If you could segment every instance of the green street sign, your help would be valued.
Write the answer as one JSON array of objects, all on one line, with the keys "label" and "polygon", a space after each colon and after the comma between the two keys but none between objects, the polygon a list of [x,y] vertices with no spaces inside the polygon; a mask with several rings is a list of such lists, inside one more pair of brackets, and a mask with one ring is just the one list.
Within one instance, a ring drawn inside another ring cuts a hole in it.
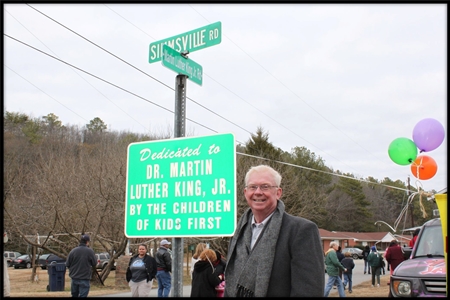
[{"label": "green street sign", "polygon": [[188,76],[189,79],[201,86],[202,84],[202,67],[198,64],[190,59],[184,57],[178,52],[166,45],[163,45],[163,56],[161,61],[163,65],[174,71]]},{"label": "green street sign", "polygon": [[234,135],[229,133],[206,136],[132,143],[128,146],[127,159],[125,214],[125,234],[128,238],[218,236],[232,236],[235,230],[237,210],[235,185],[236,179],[235,140]]},{"label": "green street sign", "polygon": [[187,51],[192,52],[208,47],[216,45],[221,42],[221,22],[217,22],[176,36],[175,36],[151,43],[149,47],[149,63],[153,63],[161,60],[163,53],[163,45],[167,45],[180,53]]}]

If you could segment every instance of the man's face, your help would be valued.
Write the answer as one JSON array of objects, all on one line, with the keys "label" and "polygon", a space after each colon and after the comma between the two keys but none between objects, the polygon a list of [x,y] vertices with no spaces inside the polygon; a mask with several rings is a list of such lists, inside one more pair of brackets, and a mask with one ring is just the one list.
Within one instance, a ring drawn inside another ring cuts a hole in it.
[{"label": "man's face", "polygon": [[[250,175],[247,184],[247,186],[244,190],[244,194],[246,199],[249,206],[253,212],[264,212],[268,214],[272,212],[276,208],[277,204],[277,200],[281,198],[282,192],[281,188],[277,187],[272,176],[267,172],[255,172]],[[261,186],[266,186],[267,190],[261,189]]]}]

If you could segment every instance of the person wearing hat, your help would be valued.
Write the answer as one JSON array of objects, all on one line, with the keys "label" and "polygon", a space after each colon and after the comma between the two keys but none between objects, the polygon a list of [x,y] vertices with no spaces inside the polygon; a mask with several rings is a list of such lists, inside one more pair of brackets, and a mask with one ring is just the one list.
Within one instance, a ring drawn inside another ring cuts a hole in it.
[{"label": "person wearing hat", "polygon": [[369,264],[371,268],[372,282],[372,287],[376,286],[375,285],[375,277],[377,282],[377,287],[380,287],[380,278],[381,270],[382,266],[381,266],[383,259],[382,255],[378,253],[378,252],[375,246],[371,246],[371,251],[367,259]]},{"label": "person wearing hat", "polygon": [[72,297],[87,297],[90,289],[90,280],[92,275],[92,271],[93,267],[95,267],[97,263],[94,252],[89,246],[90,239],[89,235],[83,234],[81,237],[79,246],[71,250],[68,256],[65,264],[69,271],[69,276],[71,279],[71,293]]},{"label": "person wearing hat", "polygon": [[170,274],[172,267],[172,258],[169,249],[171,243],[164,239],[160,241],[160,246],[155,256],[157,266],[157,270],[156,277],[158,281],[158,297],[168,297],[170,292],[171,286],[171,274]]}]

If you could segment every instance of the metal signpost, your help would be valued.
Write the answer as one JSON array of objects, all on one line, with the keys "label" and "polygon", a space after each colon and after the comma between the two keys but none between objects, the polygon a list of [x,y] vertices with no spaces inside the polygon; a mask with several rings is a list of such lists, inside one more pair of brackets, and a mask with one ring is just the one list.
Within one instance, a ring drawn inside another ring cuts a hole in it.
[{"label": "metal signpost", "polygon": [[174,139],[166,141],[130,144],[128,150],[127,179],[125,213],[125,236],[130,237],[173,237],[172,248],[172,297],[183,297],[183,236],[232,236],[236,222],[235,175],[235,153],[234,136],[229,134],[195,138],[185,138],[186,88],[186,77],[202,86],[203,67],[188,59],[186,54],[208,47],[219,44],[221,40],[221,21],[167,39],[151,43],[149,47],[149,64],[162,60],[163,65],[177,72],[175,92],[175,116]]}]

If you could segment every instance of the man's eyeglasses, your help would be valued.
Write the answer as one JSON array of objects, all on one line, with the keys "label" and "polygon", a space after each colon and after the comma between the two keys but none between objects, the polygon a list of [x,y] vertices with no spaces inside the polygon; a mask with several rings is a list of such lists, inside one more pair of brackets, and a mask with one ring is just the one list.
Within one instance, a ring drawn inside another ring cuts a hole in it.
[{"label": "man's eyeglasses", "polygon": [[272,188],[278,188],[278,186],[272,186],[265,184],[261,185],[250,185],[246,186],[247,189],[251,191],[255,191],[259,188],[260,190],[264,192],[267,191]]}]

